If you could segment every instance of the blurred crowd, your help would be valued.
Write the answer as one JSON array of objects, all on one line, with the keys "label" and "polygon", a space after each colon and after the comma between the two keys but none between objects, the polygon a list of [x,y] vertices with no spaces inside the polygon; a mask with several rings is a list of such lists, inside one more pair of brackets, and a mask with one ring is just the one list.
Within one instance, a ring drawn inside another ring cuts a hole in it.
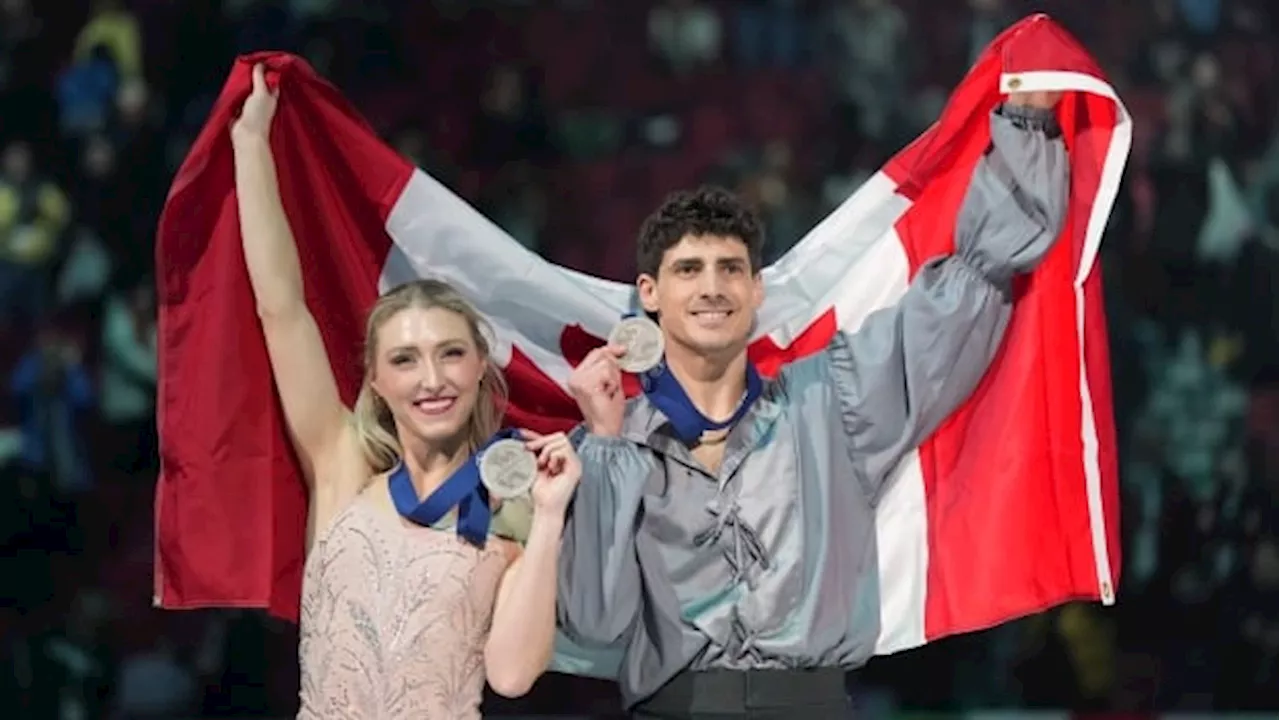
[{"label": "blurred crowd", "polygon": [[[39,720],[291,714],[296,692],[294,629],[250,612],[163,613],[150,607],[157,356],[152,241],[166,191],[237,53],[269,48],[295,51],[338,85],[394,147],[455,189],[523,244],[555,262],[616,280],[634,277],[632,239],[641,219],[669,190],[711,180],[733,187],[757,205],[767,223],[770,260],[783,252],[930,122],[979,50],[1009,23],[1033,11],[1048,11],[1094,52],[1135,118],[1135,145],[1103,248],[1123,486],[1125,572],[1115,608],[1075,605],[873,663],[856,677],[855,693],[871,702],[911,708],[1275,709],[1277,693],[1277,9],[1263,0],[1142,0],[1096,3],[995,0],[487,0],[0,0],[0,482],[4,572],[0,572],[0,706]],[[549,709],[569,693],[579,706],[616,707],[608,687],[551,677],[513,710]]]}]

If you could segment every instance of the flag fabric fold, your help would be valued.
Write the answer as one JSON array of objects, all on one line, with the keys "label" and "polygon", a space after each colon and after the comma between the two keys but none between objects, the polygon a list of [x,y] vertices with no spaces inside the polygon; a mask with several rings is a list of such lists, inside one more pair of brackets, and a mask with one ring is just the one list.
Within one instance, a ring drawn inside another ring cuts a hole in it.
[{"label": "flag fabric fold", "polygon": [[[1113,602],[1119,566],[1116,457],[1098,248],[1129,150],[1130,117],[1094,61],[1060,26],[1041,14],[1015,24],[993,41],[952,95],[939,120],[765,272],[766,299],[749,353],[764,375],[824,347],[836,329],[853,331],[871,311],[896,301],[924,260],[952,250],[954,221],[971,170],[989,143],[988,114],[1009,91],[1063,90],[1059,113],[1071,161],[1070,213],[1059,243],[1041,267],[1018,282],[1016,308],[1005,344],[974,396],[905,460],[877,511],[881,590],[880,655],[992,625],[1078,598]],[[579,415],[563,388],[570,370],[634,304],[633,288],[562,268],[534,256],[439,183],[386,147],[336,90],[293,55],[262,53],[238,59],[206,125],[178,173],[161,219],[157,245],[160,351],[159,421],[163,470],[157,488],[156,603],[165,608],[264,607],[287,619],[298,616],[307,499],[283,424],[241,251],[228,127],[249,89],[251,64],[264,61],[282,90],[272,138],[284,204],[299,245],[309,306],[318,321],[344,400],[352,402],[359,388],[363,317],[379,292],[406,280],[434,276],[456,285],[494,325],[496,355],[512,387],[508,423],[544,431],[572,427]],[[561,658],[561,670],[606,675]]]}]

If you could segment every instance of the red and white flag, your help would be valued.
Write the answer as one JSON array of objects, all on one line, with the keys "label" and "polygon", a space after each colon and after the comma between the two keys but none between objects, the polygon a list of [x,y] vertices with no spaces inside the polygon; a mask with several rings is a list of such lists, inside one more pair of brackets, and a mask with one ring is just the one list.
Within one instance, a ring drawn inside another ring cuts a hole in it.
[{"label": "red and white flag", "polygon": [[[1098,249],[1130,147],[1131,119],[1093,60],[1063,29],[1043,15],[1022,20],[995,40],[954,92],[939,120],[765,272],[766,296],[750,355],[764,375],[825,346],[835,329],[854,330],[871,311],[895,302],[926,258],[952,250],[955,217],[973,166],[989,142],[988,114],[1010,91],[1066,91],[1058,111],[1071,161],[1070,209],[1061,240],[1040,268],[1017,284],[1017,305],[1003,348],[973,397],[903,462],[877,513],[882,631],[877,650],[881,655],[1033,613],[1073,599],[1113,601],[1119,566],[1116,458]],[[250,88],[250,65],[262,61],[281,82],[281,99],[272,134],[284,205],[299,245],[307,292],[345,401],[354,401],[360,382],[364,316],[379,292],[403,281],[430,275],[457,286],[491,321],[498,336],[495,352],[512,386],[509,423],[541,430],[568,429],[579,417],[563,387],[571,369],[630,306],[633,287],[572,272],[529,253],[450,191],[386,147],[343,98],[298,58],[267,52],[238,59],[207,124],[174,181],[159,228],[160,369],[159,414],[163,468],[157,491],[156,602],[165,608],[264,607],[288,619],[298,615],[307,499],[278,403],[241,251],[228,126]]]}]

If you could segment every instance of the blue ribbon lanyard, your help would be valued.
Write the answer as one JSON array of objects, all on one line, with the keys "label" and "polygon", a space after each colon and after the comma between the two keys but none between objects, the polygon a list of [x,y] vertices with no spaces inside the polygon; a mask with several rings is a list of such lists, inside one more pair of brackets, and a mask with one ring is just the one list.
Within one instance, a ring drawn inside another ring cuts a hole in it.
[{"label": "blue ribbon lanyard", "polygon": [[746,370],[746,389],[737,410],[724,422],[711,421],[696,408],[677,379],[664,363],[643,376],[642,381],[643,389],[650,402],[667,417],[677,438],[685,442],[696,442],[705,432],[720,430],[733,426],[744,416],[762,392],[763,382],[754,365],[748,362]]},{"label": "blue ribbon lanyard", "polygon": [[518,437],[515,430],[507,429],[499,432],[489,439],[480,450],[473,454],[425,499],[420,500],[403,459],[388,477],[391,498],[399,514],[408,520],[422,526],[431,526],[440,521],[453,508],[458,507],[457,534],[474,545],[483,546],[487,538],[492,514],[488,492],[481,481],[477,458],[479,453],[500,439]]}]

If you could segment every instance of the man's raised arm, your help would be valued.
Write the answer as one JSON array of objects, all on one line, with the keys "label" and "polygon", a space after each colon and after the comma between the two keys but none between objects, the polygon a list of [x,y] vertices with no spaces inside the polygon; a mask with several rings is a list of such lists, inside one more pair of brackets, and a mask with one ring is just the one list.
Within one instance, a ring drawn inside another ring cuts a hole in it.
[{"label": "man's raised arm", "polygon": [[956,224],[956,253],[927,260],[898,304],[870,314],[856,333],[837,333],[827,351],[815,363],[798,363],[786,379],[793,392],[803,392],[804,384],[829,382],[833,386],[850,453],[869,497],[877,500],[890,473],[904,454],[917,446],[970,395],[984,375],[1003,338],[1012,311],[1011,278],[1034,269],[1049,251],[1062,228],[1067,205],[1069,164],[1051,99],[1038,95],[1000,106],[990,117],[992,144],[974,169]]}]

